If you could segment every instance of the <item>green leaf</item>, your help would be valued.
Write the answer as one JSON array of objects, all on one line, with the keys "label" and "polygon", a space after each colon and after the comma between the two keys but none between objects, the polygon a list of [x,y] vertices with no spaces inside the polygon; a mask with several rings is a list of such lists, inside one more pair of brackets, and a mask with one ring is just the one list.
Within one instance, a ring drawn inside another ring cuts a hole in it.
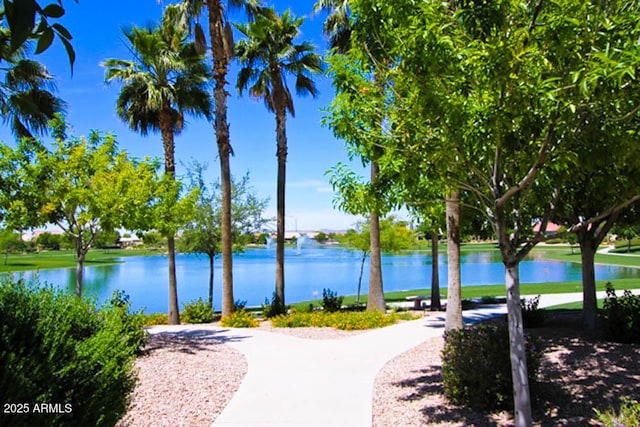
[{"label": "green leaf", "polygon": [[4,2],[6,17],[9,27],[11,35],[11,47],[13,51],[17,50],[28,39],[31,34],[35,24],[35,17],[38,6],[35,0],[22,0],[18,8],[14,3],[9,3],[5,0]]},{"label": "green leaf", "polygon": [[42,34],[38,40],[37,46],[35,54],[39,54],[45,51],[50,46],[53,41],[55,35],[53,31],[50,27],[47,27]]},{"label": "green leaf", "polygon": [[73,38],[71,34],[65,27],[60,24],[56,23],[55,23],[51,26],[57,31],[60,36],[69,40]]},{"label": "green leaf", "polygon": [[76,57],[75,52],[71,44],[67,39],[63,38],[59,39],[61,40],[65,47],[69,60],[72,72],[73,72],[73,67],[75,60]]},{"label": "green leaf", "polygon": [[60,5],[56,4],[49,4],[44,8],[42,12],[45,16],[53,18],[59,18],[63,16],[65,12],[65,11]]}]

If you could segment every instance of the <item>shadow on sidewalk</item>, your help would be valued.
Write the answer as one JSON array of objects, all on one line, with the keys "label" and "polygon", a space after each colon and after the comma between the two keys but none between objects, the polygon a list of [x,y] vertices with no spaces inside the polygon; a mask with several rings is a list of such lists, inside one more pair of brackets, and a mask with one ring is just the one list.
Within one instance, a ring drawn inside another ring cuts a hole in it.
[{"label": "shadow on sidewalk", "polygon": [[232,342],[238,342],[250,337],[236,335],[232,336],[223,334],[230,329],[220,329],[216,330],[206,329],[196,329],[192,330],[171,332],[162,332],[151,334],[144,350],[146,352],[150,352],[156,349],[163,348],[168,348],[172,351],[187,353],[192,354],[204,350],[213,350],[216,345],[224,344]]}]

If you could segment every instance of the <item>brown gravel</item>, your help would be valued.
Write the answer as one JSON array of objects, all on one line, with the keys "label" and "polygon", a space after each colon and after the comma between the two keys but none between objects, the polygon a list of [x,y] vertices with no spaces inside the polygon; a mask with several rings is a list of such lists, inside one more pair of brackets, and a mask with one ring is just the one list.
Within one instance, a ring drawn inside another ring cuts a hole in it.
[{"label": "brown gravel", "polygon": [[[224,408],[239,386],[247,370],[246,360],[211,331],[202,330],[187,334],[159,334],[152,336],[145,355],[138,360],[139,383],[134,393],[130,411],[117,426],[194,426],[209,425]],[[617,406],[622,396],[640,400],[640,346],[609,343],[594,335],[586,334],[577,326],[578,320],[567,316],[548,320],[546,327],[530,331],[542,339],[546,349],[539,380],[537,399],[534,405],[535,425],[550,426],[598,425],[593,419],[593,407],[605,411],[612,404]],[[404,426],[504,426],[513,424],[513,417],[506,411],[487,415],[451,405],[443,395],[440,354],[443,343],[441,337],[431,339],[388,362],[379,373],[375,381],[373,401],[373,425],[377,427]],[[361,332],[353,331],[338,331],[328,328],[271,328],[267,322],[259,327],[270,331],[312,339],[344,339]]]},{"label": "brown gravel", "polygon": [[[537,388],[537,398],[534,404],[534,419],[538,426],[572,426],[599,425],[594,419],[594,409],[607,410],[611,405],[618,407],[621,396],[640,400],[640,345],[629,345],[606,342],[596,335],[586,333],[579,328],[579,317],[564,314],[548,320],[544,328],[534,329],[529,332],[540,337],[546,349]],[[488,415],[455,406],[449,403],[443,394],[440,353],[443,343],[442,338],[436,337],[388,362],[378,375],[375,382],[373,407],[374,419],[373,425],[378,427],[399,426],[513,426],[513,418],[510,412],[500,412]]]},{"label": "brown gravel", "polygon": [[150,427],[209,426],[221,412],[237,390],[247,370],[247,364],[244,356],[236,350],[225,344],[223,339],[216,336],[214,332],[206,330],[180,334],[170,333],[151,334],[143,356],[139,357],[136,363],[139,381],[133,393],[129,411],[116,425],[120,427]]}]

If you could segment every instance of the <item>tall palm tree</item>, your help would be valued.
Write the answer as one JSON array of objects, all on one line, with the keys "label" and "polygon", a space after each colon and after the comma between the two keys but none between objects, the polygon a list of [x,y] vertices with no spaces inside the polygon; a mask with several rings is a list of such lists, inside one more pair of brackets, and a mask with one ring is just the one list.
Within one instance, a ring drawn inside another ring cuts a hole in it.
[{"label": "tall palm tree", "polygon": [[[135,60],[109,59],[103,64],[106,68],[106,81],[118,80],[124,84],[117,101],[117,112],[121,119],[129,124],[130,128],[145,135],[150,131],[160,131],[164,150],[165,172],[171,179],[175,179],[175,151],[174,136],[180,133],[184,126],[184,115],[189,114],[196,117],[212,118],[212,104],[208,89],[210,74],[203,55],[197,51],[195,43],[187,41],[188,32],[180,29],[170,18],[174,6],[168,6],[162,26],[152,28],[133,28],[123,31]],[[175,266],[175,236],[171,233],[167,234],[169,270],[169,324],[180,324],[177,294],[177,286]]]},{"label": "tall palm tree", "polygon": [[[329,36],[329,45],[331,50],[337,53],[345,53],[350,49],[352,42],[351,36],[352,32],[352,26],[350,18],[349,0],[318,0],[314,6],[314,13],[324,11],[329,12],[323,27],[324,34]],[[372,203],[372,207],[369,211],[370,243],[370,259],[369,292],[367,303],[367,309],[371,311],[385,311],[385,305],[381,261],[380,224],[380,212],[375,208],[376,203]],[[379,166],[376,158],[371,158],[370,184],[375,185],[378,180]]]},{"label": "tall palm tree", "polygon": [[299,33],[303,18],[296,18],[287,10],[279,17],[272,8],[269,13],[258,15],[255,21],[237,27],[246,38],[236,44],[236,53],[242,66],[238,76],[237,87],[240,94],[247,88],[252,97],[263,99],[267,109],[275,114],[278,168],[277,183],[277,226],[276,249],[276,303],[280,312],[285,310],[284,285],[284,243],[285,221],[285,193],[287,146],[286,123],[287,111],[294,117],[295,113],[292,95],[287,82],[287,77],[292,76],[295,80],[295,90],[300,95],[310,94],[315,97],[318,93],[312,76],[322,72],[322,61],[320,55],[314,52],[314,47],[308,42],[294,44],[294,40]]},{"label": "tall palm tree", "polygon": [[204,31],[196,19],[206,10],[206,17],[213,67],[214,88],[213,92],[214,104],[214,124],[221,174],[221,233],[222,273],[222,316],[233,313],[234,307],[232,263],[233,243],[231,208],[231,186],[230,157],[233,153],[229,133],[229,125],[227,119],[227,99],[228,93],[225,88],[228,83],[227,78],[229,65],[234,55],[234,46],[232,29],[227,13],[228,8],[243,9],[250,20],[260,11],[261,0],[202,0],[184,0],[180,3],[182,20],[179,26],[191,29],[191,21],[196,21],[193,29],[198,49],[203,53],[206,48],[206,40]]},{"label": "tall palm tree", "polygon": [[26,137],[32,138],[34,134],[45,134],[48,129],[48,123],[56,113],[63,113],[65,109],[65,103],[53,94],[56,89],[54,78],[41,63],[24,58],[26,51],[22,49],[11,53],[8,47],[9,34],[7,28],[0,28],[0,58],[4,61],[0,62],[0,72],[4,75],[0,83],[0,112],[4,124],[9,124],[14,135],[19,138]]}]

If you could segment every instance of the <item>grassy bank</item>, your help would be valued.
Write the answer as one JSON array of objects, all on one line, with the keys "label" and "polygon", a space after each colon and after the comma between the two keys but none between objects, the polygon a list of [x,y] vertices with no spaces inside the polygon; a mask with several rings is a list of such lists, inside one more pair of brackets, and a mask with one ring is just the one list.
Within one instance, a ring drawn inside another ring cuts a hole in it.
[{"label": "grassy bank", "polygon": [[[0,272],[17,272],[31,270],[36,270],[62,268],[72,268],[76,266],[76,257],[73,251],[66,250],[62,251],[43,251],[38,253],[18,254],[11,254],[7,259],[7,264],[4,263],[4,257],[1,258],[0,265]],[[132,250],[114,249],[105,250],[103,249],[96,249],[88,251],[85,266],[98,266],[119,263],[118,258],[133,256],[158,255],[158,252],[136,249]]]},{"label": "grassy bank", "polygon": [[[521,295],[529,295],[571,293],[582,292],[582,282],[548,282],[550,283],[528,284],[521,284],[520,289]],[[475,286],[462,287],[462,297],[465,299],[478,298],[486,296],[505,297],[505,289],[504,285],[498,284],[497,285]],[[406,302],[406,297],[418,295],[430,296],[430,289],[419,289],[410,291],[390,292],[385,293],[385,300],[387,303],[398,302]],[[612,281],[615,290],[632,289],[640,289],[640,279],[619,279]],[[294,307],[303,307],[313,304],[316,306],[321,306],[322,300],[311,300],[291,305]],[[350,305],[355,303],[355,296],[345,296],[343,304]],[[597,291],[604,291],[607,281],[597,281]],[[447,288],[441,288],[441,296],[444,300],[447,296]],[[366,304],[367,299],[367,295],[361,295],[360,302]]]}]

